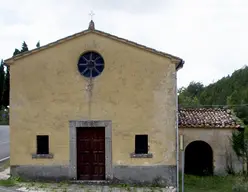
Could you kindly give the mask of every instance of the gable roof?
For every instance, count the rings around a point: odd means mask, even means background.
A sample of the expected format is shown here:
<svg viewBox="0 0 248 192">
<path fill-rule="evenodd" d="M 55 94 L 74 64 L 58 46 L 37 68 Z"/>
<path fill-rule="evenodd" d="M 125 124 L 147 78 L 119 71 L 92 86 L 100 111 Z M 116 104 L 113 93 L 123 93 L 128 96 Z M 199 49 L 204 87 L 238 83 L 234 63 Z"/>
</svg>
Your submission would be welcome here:
<svg viewBox="0 0 248 192">
<path fill-rule="evenodd" d="M 87 34 L 92 33 L 97 34 L 101 36 L 109 38 L 113 40 L 127 44 L 147 51 L 153 53 L 170 59 L 174 61 L 175 64 L 176 62 L 176 69 L 182 68 L 184 63 L 184 61 L 180 58 L 167 53 L 156 50 L 152 48 L 148 47 L 145 46 L 129 40 L 104 32 L 99 30 L 95 30 L 93 21 L 91 21 L 88 29 L 74 34 L 58 40 L 48 44 L 40 47 L 17 55 L 7 59 L 5 61 L 6 64 L 9 65 L 14 62 L 14 61 L 25 57 L 51 47 L 55 46 L 59 44 L 70 40 Z M 92 26 L 93 24 L 93 28 Z"/>
<path fill-rule="evenodd" d="M 199 128 L 204 127 L 204 128 L 208 127 L 209 128 L 241 128 L 241 125 L 237 122 L 238 118 L 233 115 L 230 109 L 216 108 L 184 108 L 179 109 L 179 116 L 178 114 L 179 120 L 179 128 L 194 128 L 192 127 Z"/>
</svg>

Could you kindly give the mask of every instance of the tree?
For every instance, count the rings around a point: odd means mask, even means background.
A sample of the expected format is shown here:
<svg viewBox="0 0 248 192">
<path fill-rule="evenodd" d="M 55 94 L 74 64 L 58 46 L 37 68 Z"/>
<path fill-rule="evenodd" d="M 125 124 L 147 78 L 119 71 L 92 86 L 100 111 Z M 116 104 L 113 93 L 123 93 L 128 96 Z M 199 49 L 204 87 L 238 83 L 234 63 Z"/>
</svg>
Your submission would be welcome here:
<svg viewBox="0 0 248 192">
<path fill-rule="evenodd" d="M 0 107 L 4 106 L 3 105 L 3 94 L 4 92 L 5 78 L 4 64 L 3 60 L 1 60 L 0 69 Z"/>
<path fill-rule="evenodd" d="M 41 47 L 40 46 L 40 41 L 38 41 L 36 45 L 37 48 Z"/>
<path fill-rule="evenodd" d="M 178 101 L 180 106 L 187 107 L 192 107 L 190 108 L 195 107 L 201 106 L 200 105 L 200 103 L 197 97 L 193 97 L 193 98 L 188 96 L 182 95 L 179 97 L 178 96 Z"/>
<path fill-rule="evenodd" d="M 6 74 L 4 76 L 4 83 L 2 93 L 1 102 L 1 106 L 4 106 L 6 108 L 8 105 L 9 107 L 9 97 L 10 93 L 9 95 L 10 87 L 10 82 L 9 67 L 7 67 Z M 13 53 L 13 56 L 15 56 L 25 51 L 26 50 L 28 50 L 27 44 L 25 42 L 25 40 L 22 46 L 22 50 L 21 51 L 18 49 L 16 47 Z"/>
<path fill-rule="evenodd" d="M 17 55 L 22 52 L 17 49 L 16 48 L 13 54 L 13 56 Z"/>
<path fill-rule="evenodd" d="M 3 105 L 6 109 L 6 107 L 9 106 L 10 84 L 10 80 L 9 67 L 7 67 L 6 73 L 4 77 L 5 80 L 4 81 L 3 89 L 2 100 L 1 99 L 2 103 L 2 107 Z M 13 54 L 13 56 L 15 56 L 21 53 L 28 51 L 28 47 L 25 41 L 24 41 L 22 45 L 22 48 L 20 52 L 20 50 L 16 48 Z M 1 77 L 1 67 L 0 69 L 0 79 Z M 1 94 L 1 85 L 0 87 L 0 96 Z"/>
<path fill-rule="evenodd" d="M 9 67 L 7 67 L 7 71 L 5 77 L 4 85 L 3 98 L 2 103 L 3 101 L 3 105 L 6 109 L 7 107 L 8 105 L 9 107 L 9 97 L 10 93 L 9 95 L 10 87 L 10 81 L 9 77 L 10 79 L 9 71 Z"/>
<path fill-rule="evenodd" d="M 243 170 L 247 175 L 248 167 L 248 142 L 247 131 L 246 133 L 247 128 L 243 131 L 237 131 L 237 130 L 232 133 L 231 140 L 232 147 L 237 156 L 240 161 L 244 163 L 245 161 L 246 166 Z"/>
<path fill-rule="evenodd" d="M 190 105 L 193 107 L 204 106 L 204 105 L 213 106 L 213 105 L 228 106 L 233 109 L 238 118 L 239 118 L 243 121 L 245 125 L 248 125 L 248 66 L 246 66 L 233 72 L 233 74 L 228 76 L 224 77 L 216 82 L 208 85 L 209 86 L 203 86 L 203 84 L 199 82 L 191 82 L 188 87 L 186 87 L 179 89 L 179 103 L 182 107 Z"/>
<path fill-rule="evenodd" d="M 27 45 L 25 41 L 24 41 L 22 45 L 21 53 L 22 51 L 22 53 L 28 51 L 29 50 Z"/>
<path fill-rule="evenodd" d="M 189 85 L 186 90 L 188 92 L 189 96 L 193 97 L 192 98 L 196 96 L 199 96 L 203 90 L 204 89 L 204 85 L 202 83 L 198 82 L 196 82 L 192 81 Z"/>
<path fill-rule="evenodd" d="M 186 107 L 196 107 L 200 105 L 200 103 L 198 97 L 200 95 L 204 88 L 203 84 L 198 82 L 194 82 L 192 81 L 187 88 L 184 87 L 179 89 L 178 92 L 179 96 L 178 99 L 179 105 Z"/>
</svg>

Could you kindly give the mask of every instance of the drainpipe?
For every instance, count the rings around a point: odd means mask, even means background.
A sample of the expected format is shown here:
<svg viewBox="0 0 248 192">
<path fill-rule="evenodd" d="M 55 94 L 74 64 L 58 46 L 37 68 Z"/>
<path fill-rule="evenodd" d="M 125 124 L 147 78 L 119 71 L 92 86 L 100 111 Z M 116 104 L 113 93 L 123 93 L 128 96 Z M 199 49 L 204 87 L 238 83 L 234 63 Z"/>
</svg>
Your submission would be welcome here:
<svg viewBox="0 0 248 192">
<path fill-rule="evenodd" d="M 177 71 L 183 67 L 184 63 L 184 62 L 182 59 L 179 64 L 176 66 L 175 75 L 175 87 L 176 103 L 176 128 L 175 126 L 176 130 L 176 162 L 177 166 L 176 164 L 177 170 L 177 176 L 176 180 L 177 180 L 176 186 L 177 188 L 177 192 L 179 192 L 179 138 L 178 121 L 178 103 L 177 86 Z"/>
<path fill-rule="evenodd" d="M 175 126 L 176 130 L 176 162 L 177 174 L 176 174 L 177 176 L 176 181 L 177 181 L 176 185 L 177 189 L 177 192 L 179 192 L 179 138 L 178 123 L 178 102 L 177 87 L 177 69 L 175 72 L 175 86 L 176 102 L 176 128 Z"/>
</svg>

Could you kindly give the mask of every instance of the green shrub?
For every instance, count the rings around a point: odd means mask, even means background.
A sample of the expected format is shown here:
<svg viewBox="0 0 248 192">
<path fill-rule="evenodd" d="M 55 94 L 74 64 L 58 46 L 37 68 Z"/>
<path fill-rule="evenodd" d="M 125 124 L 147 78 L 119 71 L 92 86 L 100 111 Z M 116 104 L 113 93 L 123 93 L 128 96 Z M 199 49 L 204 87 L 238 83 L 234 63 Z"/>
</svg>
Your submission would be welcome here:
<svg viewBox="0 0 248 192">
<path fill-rule="evenodd" d="M 0 112 L 0 125 L 9 125 L 9 109 L 8 108 L 6 109 L 1 109 Z"/>
<path fill-rule="evenodd" d="M 247 181 L 243 179 L 238 179 L 240 180 L 236 180 L 238 181 L 233 185 L 232 190 L 234 192 L 247 192 L 248 190 L 248 181 Z"/>
<path fill-rule="evenodd" d="M 0 180 L 0 186 L 9 187 L 15 186 L 16 185 L 15 181 L 10 178 L 11 179 L 4 180 Z"/>
</svg>

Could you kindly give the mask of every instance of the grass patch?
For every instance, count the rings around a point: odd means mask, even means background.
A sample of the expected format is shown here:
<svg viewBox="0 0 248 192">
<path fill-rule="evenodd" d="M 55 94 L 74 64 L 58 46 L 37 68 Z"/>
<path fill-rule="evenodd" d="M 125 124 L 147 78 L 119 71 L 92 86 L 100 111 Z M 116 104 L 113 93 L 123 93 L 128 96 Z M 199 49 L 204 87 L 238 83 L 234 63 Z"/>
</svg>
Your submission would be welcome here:
<svg viewBox="0 0 248 192">
<path fill-rule="evenodd" d="M 185 175 L 185 185 L 184 183 L 185 188 L 185 192 L 229 192 L 233 192 L 233 187 L 236 185 L 241 186 L 241 184 L 237 184 L 244 178 L 237 176 L 207 176 L 201 177 L 199 176 Z M 240 192 L 243 192 L 241 189 Z M 238 189 L 237 192 L 239 191 Z"/>
<path fill-rule="evenodd" d="M 7 160 L 2 163 L 0 163 L 0 172 L 5 170 L 6 169 L 10 166 L 10 160 L 9 159 Z"/>
<path fill-rule="evenodd" d="M 17 184 L 15 180 L 10 178 L 11 179 L 4 180 L 0 180 L 0 186 L 9 187 L 15 186 Z"/>
<path fill-rule="evenodd" d="M 201 177 L 197 176 L 185 175 L 185 192 L 248 192 L 248 180 L 241 176 L 207 176 Z M 69 183 L 65 182 L 60 182 L 55 184 L 51 183 L 33 182 L 23 182 L 22 179 L 18 178 L 10 178 L 6 180 L 0 180 L 0 186 L 9 187 L 15 186 L 18 185 L 24 185 L 29 188 L 35 188 L 44 189 L 48 187 L 52 192 L 52 189 L 65 189 L 68 187 Z M 115 185 L 109 186 L 111 190 L 112 187 L 120 188 L 124 188 L 127 191 L 135 191 L 136 186 L 132 186 L 125 184 L 120 184 L 119 185 Z M 159 191 L 160 189 L 161 188 L 145 187 L 150 189 L 150 191 Z M 81 185 L 77 187 L 84 188 L 85 186 L 87 190 L 87 186 L 86 186 Z M 181 186 L 181 182 L 180 180 L 180 184 Z"/>
</svg>

